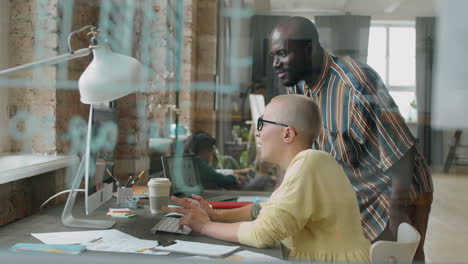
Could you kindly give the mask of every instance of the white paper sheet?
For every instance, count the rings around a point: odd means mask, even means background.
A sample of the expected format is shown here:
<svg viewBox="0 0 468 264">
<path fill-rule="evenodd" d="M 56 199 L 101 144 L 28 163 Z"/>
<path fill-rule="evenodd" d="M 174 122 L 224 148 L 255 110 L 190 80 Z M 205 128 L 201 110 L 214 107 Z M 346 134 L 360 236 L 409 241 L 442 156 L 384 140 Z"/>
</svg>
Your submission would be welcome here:
<svg viewBox="0 0 468 264">
<path fill-rule="evenodd" d="M 194 255 L 203 256 L 220 257 L 228 254 L 238 249 L 240 246 L 228 246 L 212 244 L 205 243 L 193 242 L 179 240 L 175 240 L 175 244 L 165 247 L 161 246 L 155 247 L 163 251 L 167 251 L 177 253 Z"/>
<path fill-rule="evenodd" d="M 115 229 L 108 230 L 104 230 L 82 231 L 60 232 L 44 233 L 32 233 L 32 235 L 44 243 L 49 244 L 83 244 L 98 238 L 117 239 L 132 238 L 132 236 L 122 232 Z"/>
<path fill-rule="evenodd" d="M 273 263 L 284 264 L 289 263 L 283 260 L 266 255 L 254 252 L 243 250 L 244 251 L 237 252 L 227 257 L 223 258 L 213 258 L 197 256 L 180 258 L 177 260 L 183 260 L 183 263 L 191 264 L 206 263 L 219 263 L 219 261 L 224 261 L 230 263 L 234 262 L 243 263 Z"/>
<path fill-rule="evenodd" d="M 47 244 L 85 244 L 87 250 L 112 252 L 131 253 L 136 253 L 156 255 L 168 255 L 170 252 L 156 251 L 148 250 L 157 246 L 157 241 L 153 240 L 147 240 L 139 239 L 115 229 L 111 229 L 109 230 L 81 231 L 45 233 L 32 233 L 33 236 Z"/>
<path fill-rule="evenodd" d="M 101 239 L 95 242 L 86 244 L 86 249 L 93 251 L 113 252 L 126 253 L 135 253 L 155 255 L 167 255 L 171 252 L 160 251 L 156 251 L 150 250 L 155 248 L 158 244 L 157 241 L 151 240 L 145 240 L 132 237 L 131 238 L 113 239 L 112 240 L 106 239 Z"/>
</svg>

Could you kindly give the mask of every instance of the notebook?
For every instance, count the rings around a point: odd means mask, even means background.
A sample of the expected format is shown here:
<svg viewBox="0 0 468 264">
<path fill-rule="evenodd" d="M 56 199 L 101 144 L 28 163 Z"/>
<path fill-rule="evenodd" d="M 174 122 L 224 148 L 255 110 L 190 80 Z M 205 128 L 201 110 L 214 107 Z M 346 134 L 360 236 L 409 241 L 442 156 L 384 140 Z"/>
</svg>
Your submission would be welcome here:
<svg viewBox="0 0 468 264">
<path fill-rule="evenodd" d="M 30 251 L 51 252 L 56 253 L 75 254 L 79 254 L 83 252 L 86 248 L 86 246 L 84 245 L 65 245 L 53 244 L 31 243 L 17 243 L 8 250 L 13 252 L 26 251 Z"/>
<path fill-rule="evenodd" d="M 156 249 L 162 251 L 172 252 L 176 253 L 193 255 L 213 257 L 224 257 L 233 253 L 239 249 L 239 246 L 225 246 L 221 245 L 211 244 L 197 242 L 193 242 L 178 240 L 174 240 L 175 243 L 171 243 L 167 246 L 157 246 Z"/>
<path fill-rule="evenodd" d="M 238 208 L 246 206 L 250 204 L 252 204 L 252 202 L 232 202 L 214 201 L 209 201 L 211 202 L 207 202 L 212 206 L 213 209 L 231 209 Z"/>
</svg>

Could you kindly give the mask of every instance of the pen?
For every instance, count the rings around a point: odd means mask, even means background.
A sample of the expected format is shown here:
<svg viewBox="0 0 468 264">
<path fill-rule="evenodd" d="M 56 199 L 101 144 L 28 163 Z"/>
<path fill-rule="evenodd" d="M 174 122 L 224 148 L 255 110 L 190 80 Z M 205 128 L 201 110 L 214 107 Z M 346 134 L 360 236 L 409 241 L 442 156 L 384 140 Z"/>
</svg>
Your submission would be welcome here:
<svg viewBox="0 0 468 264">
<path fill-rule="evenodd" d="M 129 184 L 130 182 L 131 184 L 131 180 L 133 176 L 131 175 L 130 175 L 127 181 L 127 182 L 124 187 L 130 187 L 128 186 Z"/>
<path fill-rule="evenodd" d="M 106 168 L 106 171 L 109 176 L 112 177 L 112 178 L 116 183 L 117 186 L 119 186 L 119 180 L 115 177 L 113 176 L 109 169 Z"/>
<path fill-rule="evenodd" d="M 137 176 L 139 177 L 137 177 L 132 181 L 130 186 L 133 186 L 140 177 L 144 174 L 144 170 L 142 171 L 141 171 L 139 175 Z"/>
<path fill-rule="evenodd" d="M 92 243 L 102 239 L 102 237 L 100 237 L 95 239 L 94 239 L 88 242 L 88 243 Z"/>
</svg>

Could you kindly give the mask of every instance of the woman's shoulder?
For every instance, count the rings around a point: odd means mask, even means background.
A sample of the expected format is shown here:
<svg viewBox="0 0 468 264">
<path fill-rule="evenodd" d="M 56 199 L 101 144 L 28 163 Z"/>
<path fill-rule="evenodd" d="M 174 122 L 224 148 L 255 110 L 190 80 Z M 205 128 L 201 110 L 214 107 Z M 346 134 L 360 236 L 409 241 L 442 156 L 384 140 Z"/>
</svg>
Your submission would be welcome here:
<svg viewBox="0 0 468 264">
<path fill-rule="evenodd" d="M 304 150 L 297 154 L 292 163 L 297 163 L 299 160 L 302 164 L 304 162 L 308 164 L 312 163 L 313 164 L 325 162 L 332 162 L 332 163 L 336 162 L 334 158 L 330 154 L 326 152 L 321 150 L 307 149 L 308 150 Z"/>
<path fill-rule="evenodd" d="M 336 173 L 341 174 L 342 168 L 338 162 L 328 153 L 324 151 L 318 150 L 309 149 L 300 152 L 296 156 L 291 163 L 288 169 L 296 174 L 304 174 L 310 175 L 314 174 L 313 172 L 320 174 L 324 172 L 331 173 Z"/>
</svg>

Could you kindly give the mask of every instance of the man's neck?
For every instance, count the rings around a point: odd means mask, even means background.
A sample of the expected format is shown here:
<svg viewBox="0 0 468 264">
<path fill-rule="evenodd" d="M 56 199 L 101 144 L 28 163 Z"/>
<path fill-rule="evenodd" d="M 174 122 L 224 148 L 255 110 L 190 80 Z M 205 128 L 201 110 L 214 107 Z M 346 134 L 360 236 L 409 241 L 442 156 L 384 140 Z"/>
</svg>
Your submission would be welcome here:
<svg viewBox="0 0 468 264">
<path fill-rule="evenodd" d="M 318 80 L 322 71 L 324 60 L 324 52 L 323 48 L 320 48 L 320 51 L 315 56 L 311 58 L 311 65 L 313 65 L 313 66 L 310 72 L 307 76 L 304 76 L 303 80 L 305 81 L 308 86 L 308 87 L 312 87 Z"/>
</svg>

